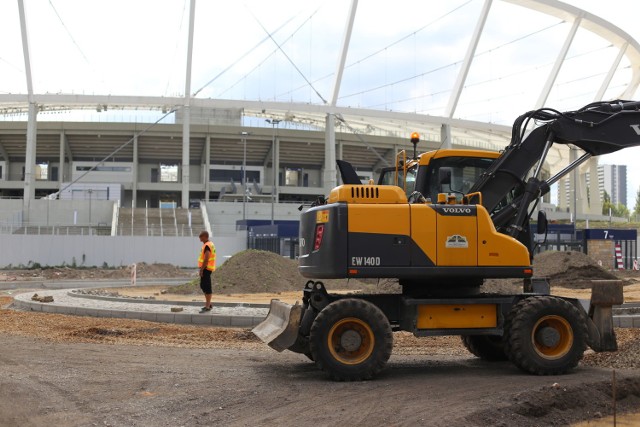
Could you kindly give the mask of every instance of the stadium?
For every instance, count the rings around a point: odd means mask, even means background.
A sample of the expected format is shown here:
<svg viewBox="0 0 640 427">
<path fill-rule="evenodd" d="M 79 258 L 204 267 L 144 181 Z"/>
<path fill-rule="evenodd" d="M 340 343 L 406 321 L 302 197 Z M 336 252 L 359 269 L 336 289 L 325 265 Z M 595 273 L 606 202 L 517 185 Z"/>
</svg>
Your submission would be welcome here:
<svg viewBox="0 0 640 427">
<path fill-rule="evenodd" d="M 377 180 L 381 168 L 393 165 L 399 152 L 414 150 L 408 138 L 413 131 L 421 134 L 420 151 L 448 148 L 477 148 L 499 152 L 510 142 L 512 120 L 524 112 L 548 106 L 561 111 L 574 110 L 596 100 L 633 99 L 640 83 L 640 44 L 620 28 L 584 10 L 553 0 L 406 2 L 398 10 L 380 14 L 377 3 L 359 2 L 285 4 L 276 12 L 259 3 L 216 10 L 209 3 L 192 1 L 168 4 L 152 28 L 141 31 L 147 12 L 122 18 L 122 35 L 111 29 L 104 44 L 94 45 L 87 33 L 101 32 L 100 11 L 75 11 L 73 2 L 51 2 L 41 10 L 24 0 L 3 8 L 3 26 L 15 43 L 0 50 L 0 69 L 6 78 L 0 85 L 0 265 L 126 265 L 138 262 L 163 262 L 184 266 L 193 265 L 199 230 L 209 229 L 218 250 L 218 262 L 248 247 L 265 248 L 286 255 L 295 255 L 298 211 L 340 184 L 335 160 L 350 161 L 363 183 Z M 558 196 L 557 208 L 545 199 L 545 209 L 559 214 L 598 218 L 603 201 L 585 197 L 589 183 L 579 177 L 598 166 L 595 158 L 559 186 L 574 197 Z M 543 173 L 552 175 L 580 154 L 569 147 L 551 152 Z M 104 84 L 95 85 L 87 75 L 99 82 L 120 76 L 126 83 L 113 92 Z M 49 55 L 52 45 L 69 47 L 69 54 Z M 169 41 L 156 47 L 158 37 Z M 154 2 L 141 4 L 156 9 Z"/>
</svg>

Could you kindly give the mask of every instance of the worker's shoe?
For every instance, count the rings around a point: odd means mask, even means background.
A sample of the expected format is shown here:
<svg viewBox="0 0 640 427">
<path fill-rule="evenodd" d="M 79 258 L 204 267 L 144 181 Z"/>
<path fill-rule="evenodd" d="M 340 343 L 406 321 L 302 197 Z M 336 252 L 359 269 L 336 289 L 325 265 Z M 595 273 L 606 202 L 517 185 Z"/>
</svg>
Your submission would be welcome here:
<svg viewBox="0 0 640 427">
<path fill-rule="evenodd" d="M 212 307 L 202 307 L 200 311 L 200 313 L 203 313 L 208 312 L 212 310 Z"/>
</svg>

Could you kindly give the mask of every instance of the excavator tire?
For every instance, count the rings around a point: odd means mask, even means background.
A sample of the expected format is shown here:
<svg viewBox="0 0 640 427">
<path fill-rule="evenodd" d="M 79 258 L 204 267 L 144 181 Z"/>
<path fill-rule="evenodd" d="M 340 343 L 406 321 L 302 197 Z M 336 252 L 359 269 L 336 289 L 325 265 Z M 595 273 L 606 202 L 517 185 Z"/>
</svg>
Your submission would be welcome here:
<svg viewBox="0 0 640 427">
<path fill-rule="evenodd" d="M 329 375 L 331 379 L 338 381 L 358 381 L 371 379 L 383 369 L 391 354 L 393 346 L 393 337 L 391 328 L 388 320 L 381 310 L 372 303 L 356 298 L 348 298 L 335 301 L 324 308 L 315 319 L 312 325 L 310 333 L 310 344 L 311 354 L 317 366 Z"/>
<path fill-rule="evenodd" d="M 569 302 L 558 297 L 546 296 L 537 296 L 523 299 L 513 307 L 506 322 L 505 339 L 505 349 L 510 361 L 524 371 L 538 375 L 554 375 L 563 374 L 576 367 L 583 356 L 587 346 L 588 333 L 585 318 L 575 306 Z"/>
<path fill-rule="evenodd" d="M 463 344 L 468 351 L 480 359 L 488 361 L 507 361 L 508 357 L 505 352 L 504 345 L 502 341 L 502 336 L 490 335 L 467 335 L 465 336 L 461 336 Z"/>
</svg>

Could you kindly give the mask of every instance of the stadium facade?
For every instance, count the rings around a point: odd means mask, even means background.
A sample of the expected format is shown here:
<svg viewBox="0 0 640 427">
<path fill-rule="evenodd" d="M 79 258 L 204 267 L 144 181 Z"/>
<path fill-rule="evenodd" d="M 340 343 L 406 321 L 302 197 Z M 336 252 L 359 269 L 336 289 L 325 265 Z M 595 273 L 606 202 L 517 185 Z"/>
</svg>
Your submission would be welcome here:
<svg viewBox="0 0 640 427">
<path fill-rule="evenodd" d="M 334 161 L 341 158 L 352 163 L 363 180 L 376 179 L 380 168 L 393 164 L 400 150 L 412 151 L 407 135 L 416 130 L 424 136 L 420 151 L 445 147 L 466 147 L 500 150 L 510 141 L 510 124 L 465 118 L 459 101 L 472 85 L 468 77 L 478 53 L 477 49 L 494 2 L 487 0 L 482 4 L 463 59 L 458 63 L 438 116 L 416 111 L 383 110 L 345 106 L 338 102 L 358 1 L 351 1 L 332 85 L 322 103 L 206 98 L 191 95 L 191 56 L 187 54 L 185 96 L 173 97 L 51 94 L 34 93 L 31 77 L 27 32 L 22 30 L 23 54 L 26 66 L 27 94 L 0 94 L 0 111 L 5 119 L 0 124 L 0 222 L 11 234 L 43 233 L 43 226 L 88 227 L 88 236 L 125 237 L 121 225 L 130 213 L 132 231 L 136 209 L 145 209 L 146 235 L 181 238 L 177 213 L 169 217 L 175 224 L 175 234 L 164 228 L 149 235 L 149 209 L 187 210 L 186 222 L 191 228 L 196 210 L 202 211 L 203 226 L 236 239 L 221 251 L 229 255 L 243 245 L 237 243 L 237 220 L 294 221 L 298 206 L 327 194 L 339 181 Z M 640 82 L 640 45 L 625 32 L 598 17 L 566 4 L 550 0 L 516 0 L 508 2 L 562 21 L 567 30 L 541 85 L 526 90 L 538 96 L 527 105 L 527 109 L 541 108 L 549 101 L 578 30 L 587 31 L 606 41 L 615 53 L 597 83 L 590 88 L 589 101 L 633 96 Z M 52 121 L 49 113 L 76 111 L 104 113 L 115 111 L 152 111 L 153 118 L 144 122 L 74 121 Z M 567 164 L 569 151 L 560 149 L 550 155 L 545 169 L 552 174 Z M 611 85 L 620 69 L 630 71 L 622 88 Z M 188 44 L 193 45 L 193 19 L 195 0 L 191 1 Z M 25 12 L 21 8 L 20 26 L 26 28 Z M 105 257 L 104 263 L 118 263 L 115 256 Z M 142 260 L 153 261 L 167 258 L 153 255 Z M 576 109 L 575 99 L 563 101 Z M 137 258 L 119 260 L 122 264 L 141 259 Z M 42 264 L 58 262 L 36 258 Z M 46 227 L 52 238 L 59 233 Z M 51 206 L 69 204 L 73 209 Z M 44 205 L 48 214 L 43 221 Z M 11 249 L 3 248 L 7 257 Z"/>
</svg>

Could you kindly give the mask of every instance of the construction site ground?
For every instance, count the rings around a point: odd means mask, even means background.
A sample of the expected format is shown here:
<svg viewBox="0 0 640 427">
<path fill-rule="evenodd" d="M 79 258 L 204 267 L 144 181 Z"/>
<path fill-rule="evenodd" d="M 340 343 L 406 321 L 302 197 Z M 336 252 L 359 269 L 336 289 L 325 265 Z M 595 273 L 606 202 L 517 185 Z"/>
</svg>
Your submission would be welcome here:
<svg viewBox="0 0 640 427">
<path fill-rule="evenodd" d="M 328 425 L 531 426 L 568 425 L 589 419 L 589 425 L 613 425 L 609 415 L 617 413 L 617 425 L 640 425 L 640 331 L 636 329 L 616 329 L 620 350 L 615 353 L 586 353 L 579 367 L 569 375 L 544 377 L 526 375 L 507 362 L 489 363 L 469 355 L 458 337 L 417 338 L 406 332 L 394 332 L 394 351 L 386 370 L 374 381 L 355 383 L 333 383 L 304 356 L 290 352 L 278 353 L 258 341 L 248 329 L 207 327 L 156 323 L 137 320 L 82 317 L 13 310 L 11 294 L 36 289 L 38 280 L 129 278 L 132 272 L 126 269 L 60 269 L 0 270 L 0 283 L 13 283 L 12 290 L 0 293 L 0 341 L 0 425 L 38 426 L 43 425 L 73 426 L 280 425 Z M 297 275 L 295 262 L 264 252 L 246 251 L 230 259 L 214 273 L 215 301 L 268 302 L 272 297 L 291 302 L 299 300 L 305 279 Z M 640 301 L 640 273 L 606 271 L 579 253 L 547 253 L 536 258 L 536 274 L 551 278 L 554 294 L 587 297 L 591 279 L 624 279 L 625 301 Z M 185 286 L 129 286 L 107 290 L 120 295 L 172 300 L 203 300 L 193 280 L 196 271 L 166 266 L 138 266 L 138 277 L 185 277 Z M 347 292 L 393 292 L 399 290 L 394 282 L 326 281 L 327 288 Z M 484 287 L 493 292 L 518 292 L 514 281 L 489 281 Z"/>
</svg>

